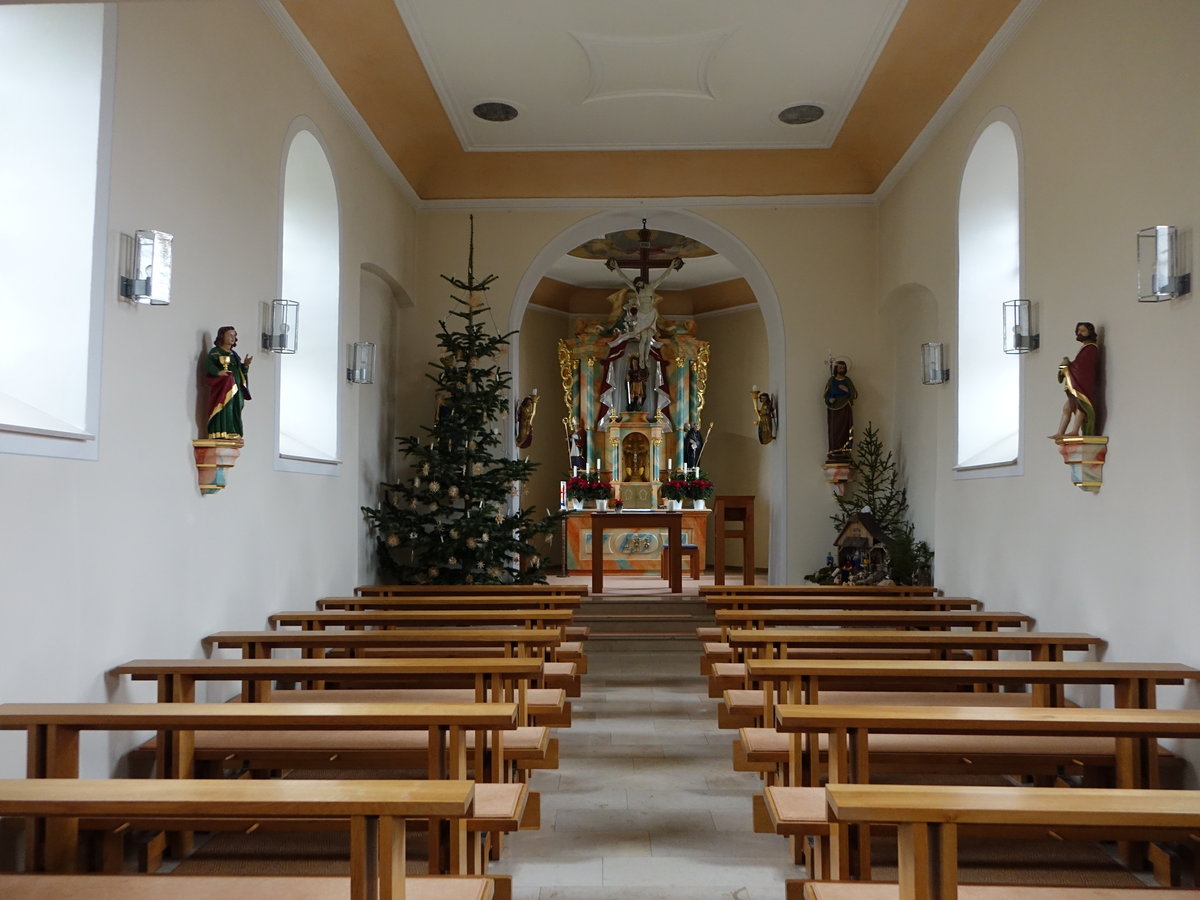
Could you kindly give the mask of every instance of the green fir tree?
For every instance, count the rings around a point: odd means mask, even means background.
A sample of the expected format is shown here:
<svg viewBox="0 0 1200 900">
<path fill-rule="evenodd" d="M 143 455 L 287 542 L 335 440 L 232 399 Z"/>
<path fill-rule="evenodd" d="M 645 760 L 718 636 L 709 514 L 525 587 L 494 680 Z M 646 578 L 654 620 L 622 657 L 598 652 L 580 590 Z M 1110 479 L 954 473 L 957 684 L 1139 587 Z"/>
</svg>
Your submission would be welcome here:
<svg viewBox="0 0 1200 900">
<path fill-rule="evenodd" d="M 856 440 L 853 452 L 853 491 L 841 496 L 834 495 L 840 512 L 832 517 L 838 532 L 844 527 L 853 515 L 869 507 L 883 532 L 890 537 L 907 519 L 908 508 L 907 491 L 900 483 L 898 470 L 891 451 L 885 451 L 877 430 L 869 421 L 860 440 Z"/>
<path fill-rule="evenodd" d="M 915 539 L 914 526 L 908 517 L 907 489 L 902 486 L 898 469 L 891 450 L 886 451 L 874 425 L 868 421 L 861 440 L 856 441 L 853 456 L 854 475 L 853 490 L 848 496 L 834 496 L 840 511 L 831 517 L 839 533 L 853 515 L 868 507 L 885 535 L 892 581 L 898 584 L 930 583 L 933 551 L 927 542 Z M 820 571 L 809 576 L 810 580 L 832 577 L 832 572 Z"/>
<path fill-rule="evenodd" d="M 546 581 L 535 539 L 556 531 L 559 514 L 536 519 L 533 508 L 519 509 L 519 486 L 528 480 L 538 464 L 499 455 L 504 441 L 499 425 L 507 408 L 511 377 L 496 361 L 509 336 L 489 333 L 479 317 L 489 311 L 481 299 L 496 275 L 475 282 L 473 267 L 473 216 L 466 281 L 442 275 L 462 296 L 452 294 L 451 316 L 460 320 L 456 331 L 440 320 L 439 344 L 442 352 L 427 376 L 435 383 L 436 414 L 433 426 L 422 426 L 425 435 L 397 437 L 399 448 L 409 467 L 406 479 L 382 485 L 382 502 L 377 508 L 362 508 L 377 539 L 383 578 L 396 583 L 437 584 L 541 583 Z"/>
</svg>

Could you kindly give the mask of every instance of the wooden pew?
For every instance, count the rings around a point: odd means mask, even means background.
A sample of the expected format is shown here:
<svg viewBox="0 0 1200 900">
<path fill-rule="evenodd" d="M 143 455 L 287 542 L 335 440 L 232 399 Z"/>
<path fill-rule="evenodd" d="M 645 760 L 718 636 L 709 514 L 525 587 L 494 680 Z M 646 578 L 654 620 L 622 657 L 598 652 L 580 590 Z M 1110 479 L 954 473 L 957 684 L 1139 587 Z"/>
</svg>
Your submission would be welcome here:
<svg viewBox="0 0 1200 900">
<path fill-rule="evenodd" d="M 544 658 L 548 650 L 561 641 L 559 629 L 549 628 L 463 628 L 400 628 L 375 631 L 224 631 L 207 635 L 201 642 L 206 651 L 215 647 L 239 649 L 244 658 L 270 658 L 276 649 L 300 649 L 310 656 L 324 655 L 323 651 L 336 648 L 363 654 L 373 650 L 423 649 L 438 648 L 438 655 L 448 655 L 447 650 L 463 648 L 468 656 L 488 655 L 486 651 L 498 651 L 505 657 L 531 656 Z"/>
<path fill-rule="evenodd" d="M 781 815 L 782 809 L 811 808 L 820 798 L 804 798 L 803 793 L 819 792 L 823 778 L 830 783 L 870 783 L 873 758 L 885 760 L 889 772 L 903 771 L 916 777 L 929 772 L 943 775 L 955 768 L 959 759 L 970 760 L 971 766 L 1011 774 L 1025 774 L 1028 769 L 1007 769 L 1008 765 L 1029 765 L 1025 760 L 1043 758 L 1062 771 L 1081 766 L 1111 763 L 1116 788 L 1159 788 L 1161 754 L 1156 742 L 1161 738 L 1200 738 L 1200 712 L 1189 710 L 1065 708 L 1021 708 L 858 706 L 783 705 L 776 708 L 776 729 L 790 736 L 790 787 L 767 786 L 761 804 L 781 833 L 800 834 L 805 822 Z M 834 877 L 847 878 L 852 854 L 858 860 L 857 877 L 868 880 L 870 869 L 868 835 L 864 832 L 853 836 L 844 828 L 834 828 L 829 832 L 833 860 L 847 869 L 834 869 Z M 855 853 L 837 852 L 838 844 L 853 841 Z M 814 831 L 823 835 L 823 822 Z"/>
<path fill-rule="evenodd" d="M 728 631 L 735 629 L 761 629 L 769 627 L 825 627 L 945 630 L 968 628 L 979 631 L 995 631 L 1005 628 L 1032 629 L 1036 621 L 1030 616 L 1017 612 L 987 612 L 976 610 L 878 610 L 750 609 L 719 609 L 714 612 L 715 625 L 697 627 L 697 637 L 702 641 L 701 674 L 711 675 L 711 665 L 716 662 L 735 662 L 735 654 L 728 642 Z"/>
<path fill-rule="evenodd" d="M 1200 900 L 1200 890 L 1192 889 L 1086 887 L 1031 886 L 1005 884 L 1001 885 L 958 885 L 958 900 Z M 900 894 L 896 883 L 821 882 L 787 881 L 786 900 L 898 900 Z"/>
<path fill-rule="evenodd" d="M 478 594 L 376 595 L 372 594 L 349 597 L 325 597 L 318 600 L 316 606 L 322 610 L 453 609 L 501 609 L 520 608 L 577 609 L 582 606 L 582 599 L 579 595 L 535 594 L 506 595 Z"/>
<path fill-rule="evenodd" d="M 520 725 L 529 723 L 529 687 L 539 680 L 544 667 L 543 660 L 527 657 L 464 657 L 348 658 L 338 657 L 311 659 L 278 658 L 262 659 L 144 659 L 132 660 L 110 670 L 109 674 L 156 682 L 158 702 L 195 702 L 195 685 L 200 681 L 237 681 L 242 683 L 241 698 L 248 703 L 269 700 L 272 695 L 272 684 L 277 681 L 312 683 L 328 682 L 339 685 L 384 687 L 472 685 L 475 701 L 500 700 L 518 703 Z"/>
<path fill-rule="evenodd" d="M 177 816 L 183 819 L 230 816 L 255 819 L 310 817 L 349 819 L 351 835 L 350 879 L 341 881 L 340 897 L 345 897 L 347 886 L 351 900 L 393 900 L 417 895 L 459 900 L 492 896 L 486 878 L 461 878 L 446 882 L 440 893 L 434 884 L 416 887 L 427 879 L 405 876 L 405 818 L 422 817 L 461 819 L 471 812 L 475 787 L 468 781 L 187 781 L 124 779 L 90 780 L 56 779 L 0 780 L 0 815 L 76 820 L 82 817 L 118 817 Z M 121 888 L 105 876 L 75 876 L 69 881 L 50 879 L 39 889 L 40 875 L 4 875 L 0 887 L 3 896 L 52 897 L 113 896 Z M 74 871 L 75 849 L 67 830 L 47 849 L 46 868 L 60 872 Z M 153 881 L 162 888 L 145 896 L 183 900 L 189 897 L 188 878 L 143 878 L 146 884 Z M 220 886 L 231 891 L 221 897 L 252 896 L 231 877 Z M 294 896 L 289 887 L 303 888 L 304 879 L 278 879 L 290 885 L 280 896 Z M 75 893 L 46 893 L 62 888 Z"/>
<path fill-rule="evenodd" d="M 1183 835 L 1200 827 L 1200 791 L 1089 789 L 1060 790 L 1039 788 L 921 786 L 838 784 L 825 789 L 830 819 L 839 824 L 890 824 L 899 827 L 899 883 L 887 896 L 908 900 L 956 900 L 959 896 L 957 864 L 957 838 L 959 827 L 986 826 L 1064 828 L 1089 831 L 1098 839 L 1154 839 L 1164 836 Z M 806 897 L 816 900 L 865 896 L 860 894 L 829 892 L 810 884 L 805 887 Z M 1200 896 L 1200 892 L 1155 892 L 1146 896 Z M 1097 888 L 1074 896 L 1094 900 Z M 1012 897 L 1024 896 L 1011 886 L 1006 886 Z"/>
<path fill-rule="evenodd" d="M 704 598 L 708 609 L 810 609 L 825 610 L 830 609 L 853 610 L 925 610 L 940 611 L 981 609 L 983 604 L 974 598 L 913 595 L 878 595 L 849 593 L 845 594 L 777 594 L 709 595 Z"/>
<path fill-rule="evenodd" d="M 554 627 L 560 630 L 560 641 L 552 652 L 552 662 L 574 662 L 580 675 L 586 673 L 586 662 L 581 643 L 567 640 L 567 633 L 573 619 L 573 610 L 563 609 L 515 607 L 489 610 L 445 609 L 344 610 L 288 611 L 271 614 L 268 618 L 268 626 L 274 629 L 297 625 L 304 630 L 322 630 L 332 628 L 355 630 L 415 627 L 478 626 L 516 625 L 527 629 Z"/>
<path fill-rule="evenodd" d="M 214 633 L 201 639 L 206 651 L 214 647 L 239 649 L 244 658 L 270 658 L 277 649 L 300 649 L 306 658 L 324 658 L 327 650 L 336 649 L 349 656 L 477 656 L 499 655 L 507 657 L 532 656 L 546 660 L 543 670 L 543 686 L 562 687 L 573 697 L 580 696 L 581 686 L 578 666 L 572 662 L 555 662 L 550 659 L 552 652 L 561 642 L 561 632 L 556 628 L 447 627 L 443 628 L 399 628 L 376 631 L 230 631 Z"/>
<path fill-rule="evenodd" d="M 719 609 L 713 614 L 716 624 L 726 629 L 737 628 L 757 629 L 782 626 L 809 627 L 819 626 L 864 627 L 870 628 L 882 626 L 895 628 L 940 630 L 958 628 L 966 628 L 982 631 L 995 631 L 1003 628 L 1034 629 L 1035 618 L 1025 613 L 1010 611 L 959 610 L 906 610 L 770 609 Z"/>
<path fill-rule="evenodd" d="M 750 691 L 746 704 L 762 701 L 762 722 L 775 722 L 775 703 L 818 703 L 823 688 L 895 691 L 909 689 L 998 687 L 1031 688 L 1031 706 L 1065 706 L 1064 689 L 1066 685 L 1112 685 L 1117 708 L 1153 708 L 1156 704 L 1156 686 L 1200 679 L 1200 670 L 1180 664 L 1085 662 L 1016 662 L 923 660 L 901 661 L 835 660 L 748 660 L 747 683 L 762 690 Z M 789 742 L 772 727 L 741 727 L 733 748 L 735 770 L 763 772 L 773 783 L 789 762 Z M 956 693 L 966 704 L 979 694 Z"/>
<path fill-rule="evenodd" d="M 354 593 L 359 596 L 439 596 L 458 595 L 483 596 L 530 595 L 580 597 L 589 595 L 587 584 L 545 583 L 524 585 L 514 584 L 436 585 L 405 585 L 388 584 L 362 585 L 355 588 Z"/>
<path fill-rule="evenodd" d="M 1061 661 L 1066 651 L 1085 652 L 1105 647 L 1106 641 L 1090 634 L 1028 631 L 1006 632 L 960 631 L 931 631 L 811 628 L 731 629 L 727 639 L 736 657 L 762 659 L 859 658 L 918 657 L 951 660 L 970 652 L 976 659 L 995 660 L 1000 651 L 1025 652 L 1035 661 Z M 709 696 L 721 697 L 724 691 L 746 685 L 746 662 L 712 663 Z"/>
<path fill-rule="evenodd" d="M 764 721 L 773 721 L 774 702 L 817 703 L 822 690 L 861 690 L 928 689 L 931 685 L 946 689 L 971 688 L 982 685 L 993 687 L 1032 688 L 1035 706 L 1065 706 L 1064 685 L 1106 685 L 1114 687 L 1114 706 L 1129 708 L 1153 708 L 1156 704 L 1156 687 L 1200 679 L 1200 670 L 1183 664 L 1123 662 L 1032 662 L 928 660 L 898 661 L 842 660 L 756 660 L 747 660 L 747 688 L 763 687 Z"/>
<path fill-rule="evenodd" d="M 978 658 L 995 658 L 1000 651 L 1029 652 L 1034 659 L 1059 662 L 1066 651 L 1090 651 L 1106 647 L 1107 641 L 1092 634 L 1030 631 L 1007 632 L 989 631 L 920 631 L 893 629 L 782 628 L 732 629 L 728 632 L 729 645 L 743 658 L 788 658 L 789 654 L 800 655 L 812 650 L 921 649 L 940 654 L 953 650 L 972 650 Z"/>
<path fill-rule="evenodd" d="M 282 745 L 290 753 L 301 753 L 315 745 L 322 747 L 325 759 L 333 749 L 347 762 L 351 762 L 356 736 L 368 732 L 387 737 L 394 734 L 416 732 L 415 739 L 389 741 L 389 757 L 408 750 L 430 779 L 467 778 L 469 734 L 488 734 L 494 749 L 489 767 L 476 740 L 475 780 L 493 782 L 478 788 L 490 798 L 503 795 L 523 806 L 529 797 L 524 785 L 506 785 L 499 764 L 503 733 L 517 730 L 517 707 L 510 703 L 480 704 L 328 704 L 64 703 L 0 704 L 0 730 L 27 731 L 27 777 L 35 779 L 78 779 L 80 734 L 84 731 L 157 731 L 152 746 L 160 779 L 194 779 L 197 758 L 215 758 L 225 763 L 227 753 L 246 754 L 264 740 L 270 746 Z M 38 866 L 66 843 L 74 844 L 78 825 L 70 820 L 36 825 L 30 833 L 30 857 Z M 464 872 L 472 855 L 463 818 L 450 838 L 452 871 Z M 378 741 L 366 740 L 367 747 L 374 748 Z"/>
<path fill-rule="evenodd" d="M 701 596 L 748 596 L 761 595 L 824 596 L 828 595 L 847 596 L 940 596 L 943 592 L 931 586 L 877 585 L 845 585 L 841 586 L 808 584 L 790 585 L 702 585 L 699 589 Z"/>
<path fill-rule="evenodd" d="M 311 682 L 326 680 L 339 684 L 388 684 L 391 679 L 420 679 L 423 684 L 435 684 L 444 677 L 457 685 L 464 676 L 475 679 L 474 698 L 476 702 L 492 701 L 517 702 L 519 730 L 505 743 L 504 758 L 524 770 L 557 767 L 558 740 L 550 738 L 547 726 L 529 728 L 530 714 L 526 685 L 544 663 L 531 658 L 363 659 L 219 659 L 133 660 L 111 670 L 112 674 L 129 676 L 134 680 L 152 680 L 157 683 L 159 702 L 195 702 L 195 685 L 200 681 L 239 681 L 243 684 L 241 699 L 250 702 L 260 702 L 293 692 L 271 690 L 271 683 L 280 678 Z"/>
<path fill-rule="evenodd" d="M 297 626 L 305 630 L 318 630 L 332 628 L 358 629 L 373 628 L 383 629 L 417 625 L 421 626 L 480 625 L 517 625 L 526 629 L 550 627 L 563 628 L 574 619 L 571 609 L 506 608 L 489 610 L 447 609 L 410 609 L 350 611 L 344 610 L 296 611 L 277 612 L 267 616 L 270 628 Z"/>
</svg>

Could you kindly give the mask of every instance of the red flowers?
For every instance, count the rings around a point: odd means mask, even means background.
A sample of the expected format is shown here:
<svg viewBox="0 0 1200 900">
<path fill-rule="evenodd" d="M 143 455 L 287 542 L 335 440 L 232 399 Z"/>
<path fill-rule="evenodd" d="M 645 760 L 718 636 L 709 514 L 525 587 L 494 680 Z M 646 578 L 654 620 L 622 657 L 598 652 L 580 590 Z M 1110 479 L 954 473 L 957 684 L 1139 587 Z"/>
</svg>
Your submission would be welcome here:
<svg viewBox="0 0 1200 900">
<path fill-rule="evenodd" d="M 607 481 L 597 480 L 582 476 L 573 476 L 566 481 L 566 497 L 573 499 L 607 499 L 611 497 L 612 491 L 611 483 Z"/>
</svg>

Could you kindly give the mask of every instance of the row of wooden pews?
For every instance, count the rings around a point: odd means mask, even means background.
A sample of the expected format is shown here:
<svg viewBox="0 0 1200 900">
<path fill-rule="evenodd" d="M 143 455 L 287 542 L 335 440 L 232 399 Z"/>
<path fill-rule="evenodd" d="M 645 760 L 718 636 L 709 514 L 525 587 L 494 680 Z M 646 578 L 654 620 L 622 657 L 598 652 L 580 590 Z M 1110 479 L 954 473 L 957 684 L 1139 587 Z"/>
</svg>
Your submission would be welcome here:
<svg viewBox="0 0 1200 900">
<path fill-rule="evenodd" d="M 570 724 L 569 694 L 578 695 L 584 633 L 573 632 L 576 660 L 556 660 L 584 588 L 478 588 L 473 593 L 384 591 L 377 585 L 355 593 L 375 604 L 394 598 L 406 604 L 385 616 L 372 609 L 275 614 L 264 632 L 223 632 L 203 639 L 212 652 L 232 647 L 238 655 L 199 659 L 140 659 L 117 666 L 112 675 L 155 682 L 157 703 L 0 704 L 0 728 L 27 732 L 28 779 L 0 784 L 0 815 L 27 816 L 26 874 L 0 877 L 0 896 L 60 898 L 119 894 L 128 897 L 262 897 L 275 890 L 289 897 L 405 897 L 423 900 L 503 900 L 511 895 L 511 881 L 486 875 L 487 862 L 500 854 L 502 834 L 538 825 L 539 799 L 527 789 L 529 771 L 558 765 L 553 727 Z M 196 832 L 251 832 L 262 829 L 350 832 L 351 878 L 189 877 L 154 879 L 123 875 L 127 836 L 144 835 L 143 868 L 154 871 L 165 849 L 186 857 Z M 153 771 L 157 779 L 79 780 L 80 737 L 87 731 L 154 732 L 155 736 L 130 754 L 129 769 Z M 407 875 L 406 836 L 415 826 L 427 832 L 428 876 Z M 240 683 L 234 702 L 196 702 L 198 683 Z"/>
<path fill-rule="evenodd" d="M 752 804 L 754 830 L 785 836 L 810 878 L 788 883 L 788 900 L 928 900 L 1014 898 L 1082 900 L 1109 896 L 1098 889 L 958 886 L 955 848 L 958 835 L 1119 840 L 1127 863 L 1157 862 L 1155 873 L 1165 882 L 1175 848 L 1194 848 L 1200 820 L 1200 792 L 1162 789 L 1181 782 L 1183 760 L 1159 746 L 1159 740 L 1200 737 L 1200 711 L 1157 709 L 1157 688 L 1200 679 L 1200 671 L 1181 664 L 1101 662 L 1066 658 L 1067 652 L 1096 653 L 1105 643 L 1094 635 L 1038 633 L 1031 618 L 1015 612 L 987 613 L 977 602 L 935 594 L 903 595 L 888 589 L 742 588 L 703 588 L 717 624 L 699 635 L 704 647 L 701 664 L 719 701 L 718 724 L 737 731 L 732 750 L 735 769 L 759 772 L 765 785 Z M 899 832 L 899 883 L 871 882 L 871 834 L 882 827 Z M 1113 705 L 1099 708 L 1075 706 L 1065 698 L 1070 685 L 1108 685 Z M 990 788 L 921 783 L 976 780 L 981 775 L 1014 785 Z M 1198 890 L 1171 891 L 1153 888 L 1145 897 L 1200 897 Z M 1115 895 L 1132 900 L 1144 891 L 1124 888 Z"/>
</svg>

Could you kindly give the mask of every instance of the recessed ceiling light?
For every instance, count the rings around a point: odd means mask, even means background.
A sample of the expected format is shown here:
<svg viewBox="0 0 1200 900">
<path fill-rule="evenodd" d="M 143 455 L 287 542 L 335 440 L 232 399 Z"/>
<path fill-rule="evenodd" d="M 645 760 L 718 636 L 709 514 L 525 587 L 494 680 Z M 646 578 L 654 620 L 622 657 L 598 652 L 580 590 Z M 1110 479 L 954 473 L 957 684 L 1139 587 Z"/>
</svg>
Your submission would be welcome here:
<svg viewBox="0 0 1200 900">
<path fill-rule="evenodd" d="M 801 104 L 789 107 L 781 111 L 778 115 L 779 120 L 785 124 L 794 125 L 807 124 L 819 120 L 826 113 L 822 107 L 811 104 Z"/>
<path fill-rule="evenodd" d="M 501 102 L 484 102 L 476 105 L 473 110 L 474 115 L 483 120 L 493 122 L 505 122 L 515 119 L 519 113 L 513 105 Z"/>
</svg>

